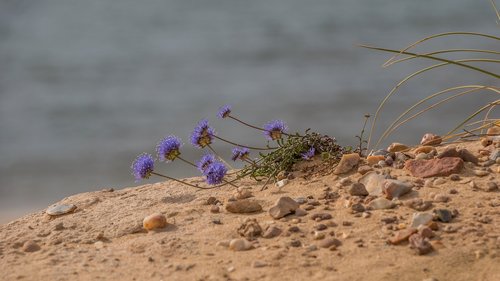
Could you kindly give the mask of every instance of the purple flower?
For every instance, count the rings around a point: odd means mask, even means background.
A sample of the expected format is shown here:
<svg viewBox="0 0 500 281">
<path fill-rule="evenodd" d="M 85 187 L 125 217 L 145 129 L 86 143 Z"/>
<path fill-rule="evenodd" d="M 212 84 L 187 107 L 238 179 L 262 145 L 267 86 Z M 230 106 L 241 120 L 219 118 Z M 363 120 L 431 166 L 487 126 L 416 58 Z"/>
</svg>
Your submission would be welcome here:
<svg viewBox="0 0 500 281">
<path fill-rule="evenodd" d="M 197 125 L 192 133 L 190 138 L 191 142 L 195 147 L 202 148 L 210 144 L 211 144 L 214 134 L 215 136 L 215 131 L 210 127 L 207 119 L 202 119 Z"/>
<path fill-rule="evenodd" d="M 231 106 L 229 105 L 225 105 L 223 106 L 219 109 L 218 116 L 220 118 L 226 118 L 231 112 Z"/>
<path fill-rule="evenodd" d="M 313 158 L 315 154 L 315 148 L 313 147 L 311 147 L 308 151 L 301 154 L 302 158 L 302 159 L 307 160 L 309 160 Z"/>
<path fill-rule="evenodd" d="M 238 159 L 242 159 L 242 160 L 249 155 L 249 149 L 247 148 L 243 148 L 237 147 L 232 150 L 232 154 L 231 158 L 234 162 L 235 161 Z"/>
<path fill-rule="evenodd" d="M 197 166 L 198 170 L 202 173 L 206 173 L 205 172 L 210 164 L 214 163 L 216 161 L 216 157 L 212 154 L 207 153 L 198 161 Z"/>
<path fill-rule="evenodd" d="M 264 125 L 264 133 L 266 137 L 270 140 L 274 140 L 281 139 L 283 133 L 287 132 L 287 127 L 283 120 L 274 120 L 269 122 Z"/>
<path fill-rule="evenodd" d="M 178 137 L 172 135 L 166 137 L 159 142 L 156 147 L 157 156 L 159 160 L 160 161 L 164 161 L 169 162 L 175 160 L 180 154 L 179 148 L 182 146 L 181 141 Z"/>
<path fill-rule="evenodd" d="M 142 179 L 146 179 L 149 178 L 154 169 L 154 161 L 152 155 L 147 153 L 143 153 L 138 156 L 134 161 L 131 167 L 132 169 L 132 173 L 134 176 L 136 180 L 136 182 Z"/>
<path fill-rule="evenodd" d="M 204 173 L 205 177 L 206 175 L 206 180 L 208 184 L 213 185 L 221 184 L 223 181 L 223 179 L 227 172 L 227 169 L 224 164 L 218 161 L 215 161 L 208 166 Z"/>
</svg>

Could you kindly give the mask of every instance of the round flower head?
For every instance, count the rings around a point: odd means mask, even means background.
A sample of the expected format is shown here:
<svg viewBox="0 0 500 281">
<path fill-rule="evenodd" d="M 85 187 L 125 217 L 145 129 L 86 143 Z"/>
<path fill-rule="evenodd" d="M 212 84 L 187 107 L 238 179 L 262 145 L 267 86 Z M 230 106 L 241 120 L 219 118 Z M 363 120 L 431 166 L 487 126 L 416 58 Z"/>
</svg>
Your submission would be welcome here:
<svg viewBox="0 0 500 281">
<path fill-rule="evenodd" d="M 209 125 L 208 120 L 204 119 L 203 118 L 197 125 L 191 135 L 191 142 L 195 147 L 202 148 L 210 144 L 211 144 L 214 134 L 215 136 L 215 131 Z"/>
<path fill-rule="evenodd" d="M 309 150 L 301 154 L 302 158 L 302 159 L 307 160 L 309 160 L 314 157 L 315 153 L 315 148 L 313 147 L 312 146 Z"/>
<path fill-rule="evenodd" d="M 231 112 L 231 106 L 229 105 L 225 105 L 223 106 L 219 109 L 218 116 L 220 118 L 226 118 Z"/>
<path fill-rule="evenodd" d="M 157 145 L 156 150 L 159 161 L 168 161 L 166 162 L 172 161 L 180 155 L 180 151 L 179 150 L 181 146 L 182 146 L 181 141 L 178 137 L 172 135 L 166 137 L 160 141 Z"/>
<path fill-rule="evenodd" d="M 287 127 L 284 121 L 280 120 L 274 120 L 269 122 L 264 125 L 264 133 L 266 137 L 270 140 L 274 140 L 281 139 L 283 133 L 287 132 Z"/>
<path fill-rule="evenodd" d="M 197 166 L 198 170 L 204 174 L 210 164 L 214 163 L 216 160 L 215 156 L 212 154 L 207 153 L 198 161 Z"/>
<path fill-rule="evenodd" d="M 232 150 L 232 154 L 231 158 L 234 162 L 235 161 L 238 159 L 243 159 L 249 155 L 249 149 L 247 148 L 243 148 L 237 147 Z"/>
<path fill-rule="evenodd" d="M 215 161 L 208 166 L 204 173 L 205 177 L 206 175 L 206 180 L 208 184 L 213 185 L 221 184 L 223 181 L 223 179 L 227 172 L 227 169 L 224 164 L 218 161 Z"/>
<path fill-rule="evenodd" d="M 146 179 L 149 178 L 154 169 L 154 161 L 152 155 L 147 153 L 143 153 L 138 156 L 134 161 L 131 167 L 132 169 L 132 173 L 134 176 L 136 180 L 136 182 L 142 179 Z"/>
</svg>

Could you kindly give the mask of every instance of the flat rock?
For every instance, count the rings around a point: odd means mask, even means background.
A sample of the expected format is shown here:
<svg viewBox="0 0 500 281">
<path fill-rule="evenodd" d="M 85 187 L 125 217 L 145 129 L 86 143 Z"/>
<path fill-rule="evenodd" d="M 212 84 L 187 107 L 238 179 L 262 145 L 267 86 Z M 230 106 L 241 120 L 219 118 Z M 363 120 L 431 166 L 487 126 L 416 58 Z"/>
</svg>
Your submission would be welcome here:
<svg viewBox="0 0 500 281">
<path fill-rule="evenodd" d="M 367 157 L 367 163 L 370 165 L 374 165 L 378 163 L 379 161 L 383 161 L 385 160 L 385 156 L 383 155 L 371 155 Z"/>
<path fill-rule="evenodd" d="M 282 232 L 282 231 L 279 227 L 275 226 L 269 226 L 266 230 L 262 236 L 263 238 L 267 238 L 268 239 L 273 238 L 279 236 Z"/>
<path fill-rule="evenodd" d="M 433 251 L 433 247 L 432 246 L 429 242 L 427 238 L 422 237 L 420 234 L 416 233 L 417 234 L 414 234 L 409 237 L 410 247 L 415 250 L 415 252 L 419 255 L 424 255 L 429 253 Z"/>
<path fill-rule="evenodd" d="M 398 180 L 391 179 L 387 179 L 383 181 L 382 186 L 383 193 L 384 193 L 387 199 L 399 198 L 409 192 L 413 188 L 413 184 L 411 183 Z"/>
<path fill-rule="evenodd" d="M 342 244 L 341 241 L 335 238 L 328 238 L 321 240 L 318 244 L 319 247 L 324 248 L 329 248 L 333 246 L 337 247 L 341 245 Z"/>
<path fill-rule="evenodd" d="M 426 160 L 410 160 L 406 161 L 405 165 L 405 169 L 409 170 L 411 174 L 415 177 L 420 177 L 424 178 L 431 177 L 448 176 L 452 174 L 460 173 L 464 165 L 462 159 L 457 157 L 443 157 L 445 158 Z"/>
<path fill-rule="evenodd" d="M 365 196 L 369 195 L 369 194 L 364 185 L 365 184 L 359 183 L 353 183 L 348 189 L 349 194 L 355 196 Z"/>
<path fill-rule="evenodd" d="M 75 206 L 77 205 L 69 204 L 55 204 L 57 205 L 53 205 L 48 208 L 47 208 L 46 212 L 48 215 L 55 216 L 61 215 L 73 212 L 77 207 Z"/>
<path fill-rule="evenodd" d="M 412 235 L 418 231 L 416 229 L 408 228 L 396 232 L 394 236 L 389 239 L 389 243 L 396 245 L 408 240 L 408 238 Z"/>
<path fill-rule="evenodd" d="M 363 184 L 369 195 L 378 196 L 382 194 L 383 193 L 382 186 L 382 185 L 386 178 L 382 175 L 378 174 L 375 172 L 369 172 L 361 177 L 358 181 L 358 182 Z"/>
<path fill-rule="evenodd" d="M 299 208 L 299 203 L 289 197 L 280 197 L 276 202 L 269 210 L 269 214 L 275 219 L 278 219 L 283 217 L 289 214 L 294 213 L 297 208 Z"/>
<path fill-rule="evenodd" d="M 452 146 L 453 147 L 448 147 L 444 150 L 436 155 L 436 158 L 455 157 L 460 157 L 460 153 L 456 150 L 456 147 Z"/>
<path fill-rule="evenodd" d="M 344 154 L 341 159 L 338 165 L 334 171 L 334 174 L 341 174 L 346 173 L 353 169 L 358 163 L 360 159 L 360 158 L 359 154 L 355 153 L 350 153 L 352 154 Z"/>
<path fill-rule="evenodd" d="M 399 143 L 392 143 L 387 149 L 387 151 L 392 152 L 400 152 L 409 150 L 409 147 L 406 145 Z"/>
<path fill-rule="evenodd" d="M 240 200 L 229 202 L 226 205 L 226 209 L 228 212 L 235 213 L 251 213 L 258 212 L 262 211 L 262 206 L 257 202 L 252 200 L 244 199 L 245 200 Z"/>
<path fill-rule="evenodd" d="M 373 210 L 390 209 L 395 207 L 395 204 L 391 201 L 385 198 L 381 197 L 379 198 L 377 198 L 368 203 L 368 207 Z"/>
<path fill-rule="evenodd" d="M 249 250 L 253 248 L 253 246 L 251 242 L 245 239 L 232 239 L 229 244 L 229 249 L 235 251 L 244 251 Z"/>
<path fill-rule="evenodd" d="M 412 219 L 410 225 L 410 227 L 416 229 L 421 225 L 425 225 L 429 224 L 432 220 L 433 219 L 433 215 L 431 213 L 419 212 L 418 212 L 413 214 Z"/>
</svg>

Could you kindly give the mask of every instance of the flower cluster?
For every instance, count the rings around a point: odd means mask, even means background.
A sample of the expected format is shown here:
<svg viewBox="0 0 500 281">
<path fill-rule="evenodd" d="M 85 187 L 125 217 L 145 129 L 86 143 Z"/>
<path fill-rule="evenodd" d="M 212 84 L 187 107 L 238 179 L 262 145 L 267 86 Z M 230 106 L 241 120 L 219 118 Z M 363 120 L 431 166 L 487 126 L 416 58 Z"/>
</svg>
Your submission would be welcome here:
<svg viewBox="0 0 500 281">
<path fill-rule="evenodd" d="M 231 106 L 227 105 L 222 106 L 219 110 L 219 111 L 217 115 L 220 118 L 226 118 L 231 112 Z"/>
<path fill-rule="evenodd" d="M 302 158 L 302 159 L 307 160 L 309 160 L 313 158 L 315 154 L 315 148 L 313 147 L 312 146 L 309 150 L 301 154 Z"/>
<path fill-rule="evenodd" d="M 227 170 L 226 166 L 222 163 L 218 161 L 214 161 L 214 162 L 208 165 L 203 174 L 206 176 L 207 183 L 211 185 L 217 185 L 222 183 L 227 172 Z"/>
<path fill-rule="evenodd" d="M 264 135 L 270 140 L 277 140 L 282 138 L 282 134 L 285 134 L 288 128 L 287 127 L 284 121 L 280 120 L 274 120 L 269 122 L 264 125 Z"/>
<path fill-rule="evenodd" d="M 232 154 L 231 158 L 234 162 L 235 161 L 239 159 L 243 160 L 247 157 L 248 157 L 250 150 L 247 148 L 246 148 L 237 147 L 232 150 Z"/>
<path fill-rule="evenodd" d="M 181 141 L 178 137 L 174 136 L 171 135 L 166 137 L 160 141 L 157 145 L 156 150 L 159 161 L 164 162 L 162 161 L 169 162 L 175 160 L 180 154 L 180 147 L 182 146 Z"/>
<path fill-rule="evenodd" d="M 202 148 L 211 144 L 214 136 L 215 135 L 215 131 L 209 125 L 209 123 L 207 119 L 202 119 L 197 125 L 192 133 L 190 138 L 191 142 L 195 147 Z"/>
<path fill-rule="evenodd" d="M 142 179 L 146 179 L 150 177 L 151 174 L 154 170 L 154 161 L 152 155 L 147 153 L 143 153 L 138 156 L 133 163 L 131 167 L 132 169 L 132 173 L 134 176 L 136 180 L 136 182 Z"/>
</svg>

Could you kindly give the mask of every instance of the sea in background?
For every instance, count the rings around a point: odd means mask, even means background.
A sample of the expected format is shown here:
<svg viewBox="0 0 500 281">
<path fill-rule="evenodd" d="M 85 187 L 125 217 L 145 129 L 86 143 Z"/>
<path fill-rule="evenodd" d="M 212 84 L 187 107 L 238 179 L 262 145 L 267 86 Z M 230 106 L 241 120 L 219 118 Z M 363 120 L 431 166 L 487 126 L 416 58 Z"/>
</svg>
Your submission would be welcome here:
<svg viewBox="0 0 500 281">
<path fill-rule="evenodd" d="M 189 145 L 189 133 L 200 119 L 209 118 L 220 136 L 251 145 L 264 144 L 263 134 L 227 120 L 217 120 L 216 113 L 220 105 L 231 104 L 235 115 L 258 126 L 272 119 L 284 119 L 292 131 L 303 131 L 308 128 L 335 137 L 341 145 L 356 145 L 355 136 L 361 131 L 364 113 L 373 113 L 381 100 L 400 79 L 428 63 L 420 60 L 383 69 L 381 65 L 390 55 L 357 47 L 361 43 L 393 48 L 401 48 L 427 35 L 450 31 L 477 31 L 498 36 L 499 26 L 489 0 L 372 0 L 368 1 L 338 0 L 202 0 L 84 0 L 0 0 L 0 224 L 30 211 L 39 210 L 73 193 L 136 185 L 129 168 L 134 157 L 143 151 L 154 152 L 155 143 L 165 135 L 176 134 L 185 140 L 183 152 L 186 158 L 196 159 L 203 153 Z M 396 116 L 418 99 L 449 86 L 481 83 L 495 85 L 494 79 L 454 67 L 444 71 L 435 71 L 408 83 L 389 103 L 377 126 L 379 133 Z M 426 131 L 442 134 L 495 96 L 485 92 L 449 104 L 408 124 L 388 140 L 415 144 Z M 427 45 L 419 51 L 457 47 L 499 50 L 499 41 L 478 38 L 449 37 Z M 176 177 L 196 176 L 198 172 L 182 163 L 158 164 L 158 170 Z M 215 142 L 215 148 L 226 156 L 231 147 Z M 161 181 L 156 178 L 145 182 Z"/>
</svg>

